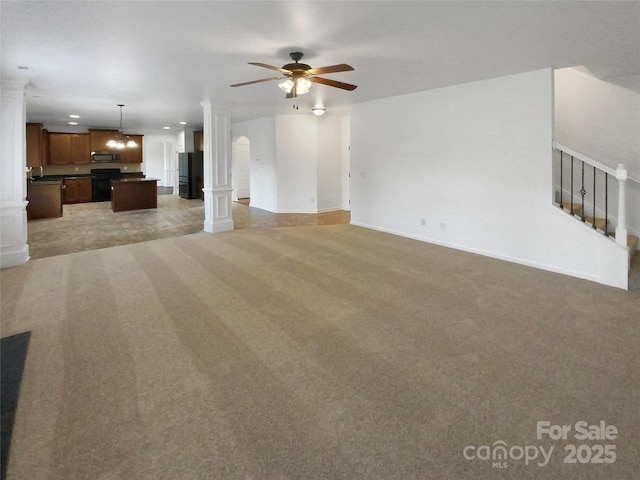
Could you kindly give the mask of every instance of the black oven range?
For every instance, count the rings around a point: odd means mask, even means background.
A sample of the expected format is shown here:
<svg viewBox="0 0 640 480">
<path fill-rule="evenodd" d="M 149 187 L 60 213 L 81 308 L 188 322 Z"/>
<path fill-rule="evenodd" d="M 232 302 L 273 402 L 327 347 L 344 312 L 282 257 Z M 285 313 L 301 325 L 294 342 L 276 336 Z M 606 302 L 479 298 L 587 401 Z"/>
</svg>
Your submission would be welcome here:
<svg viewBox="0 0 640 480">
<path fill-rule="evenodd" d="M 92 202 L 111 201 L 111 181 L 122 178 L 120 169 L 108 168 L 104 168 L 102 169 L 91 169 L 92 195 Z"/>
</svg>

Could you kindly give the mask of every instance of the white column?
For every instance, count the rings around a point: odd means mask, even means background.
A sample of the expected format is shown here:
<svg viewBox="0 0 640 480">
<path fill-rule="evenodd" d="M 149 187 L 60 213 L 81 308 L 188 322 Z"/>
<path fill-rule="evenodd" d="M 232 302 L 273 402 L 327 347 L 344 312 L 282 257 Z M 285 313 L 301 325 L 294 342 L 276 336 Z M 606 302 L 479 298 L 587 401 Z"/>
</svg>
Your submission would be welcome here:
<svg viewBox="0 0 640 480">
<path fill-rule="evenodd" d="M 29 258 L 29 248 L 27 242 L 26 189 L 26 131 L 25 126 L 26 120 L 24 95 L 25 89 L 25 81 L 14 81 L 2 79 L 1 106 L 1 126 L 0 189 L 0 267 L 10 267 L 24 264 Z"/>
<path fill-rule="evenodd" d="M 626 211 L 626 194 L 625 189 L 626 181 L 628 177 L 626 168 L 624 164 L 618 164 L 616 171 L 616 178 L 618 182 L 618 215 L 616 231 L 615 230 L 616 243 L 627 248 L 627 240 Z"/>
<path fill-rule="evenodd" d="M 201 101 L 204 113 L 203 144 L 204 176 L 204 195 L 205 211 L 204 230 L 211 233 L 233 230 L 232 208 L 231 161 L 231 147 L 230 114 L 226 108 L 213 108 L 210 100 Z"/>
</svg>

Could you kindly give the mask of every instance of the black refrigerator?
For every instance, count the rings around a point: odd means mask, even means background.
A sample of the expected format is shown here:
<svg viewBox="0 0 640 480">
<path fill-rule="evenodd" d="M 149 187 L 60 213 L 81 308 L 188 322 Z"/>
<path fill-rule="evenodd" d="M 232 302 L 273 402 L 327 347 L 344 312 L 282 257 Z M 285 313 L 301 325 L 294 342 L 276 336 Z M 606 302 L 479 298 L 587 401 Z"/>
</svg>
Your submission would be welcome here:
<svg viewBox="0 0 640 480">
<path fill-rule="evenodd" d="M 179 153 L 179 196 L 188 199 L 205 199 L 202 190 L 204 185 L 203 178 L 203 152 Z"/>
</svg>

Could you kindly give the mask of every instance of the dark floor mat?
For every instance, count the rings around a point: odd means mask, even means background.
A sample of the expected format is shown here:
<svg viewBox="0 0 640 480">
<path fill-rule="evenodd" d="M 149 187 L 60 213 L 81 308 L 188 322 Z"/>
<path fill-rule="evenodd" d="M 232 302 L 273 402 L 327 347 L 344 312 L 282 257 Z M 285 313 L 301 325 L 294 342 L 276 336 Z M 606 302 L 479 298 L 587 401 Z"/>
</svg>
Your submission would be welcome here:
<svg viewBox="0 0 640 480">
<path fill-rule="evenodd" d="M 0 339 L 0 380 L 1 396 L 0 400 L 1 420 L 1 458 L 1 467 L 0 478 L 4 480 L 6 476 L 13 425 L 18 402 L 20 386 L 30 338 L 31 332 L 25 332 Z"/>
</svg>

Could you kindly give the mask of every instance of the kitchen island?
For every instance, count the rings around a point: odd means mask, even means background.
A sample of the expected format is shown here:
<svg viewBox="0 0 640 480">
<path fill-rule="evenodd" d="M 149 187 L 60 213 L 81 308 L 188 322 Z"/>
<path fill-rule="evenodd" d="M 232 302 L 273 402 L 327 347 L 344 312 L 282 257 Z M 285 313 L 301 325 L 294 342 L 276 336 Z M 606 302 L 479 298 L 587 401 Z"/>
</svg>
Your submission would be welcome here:
<svg viewBox="0 0 640 480">
<path fill-rule="evenodd" d="M 62 217 L 63 213 L 63 180 L 39 181 L 27 180 L 27 199 L 28 203 L 26 209 L 28 220 L 48 218 Z"/>
<path fill-rule="evenodd" d="M 141 178 L 125 178 L 111 181 L 111 207 L 113 212 L 157 208 L 157 179 Z"/>
</svg>

